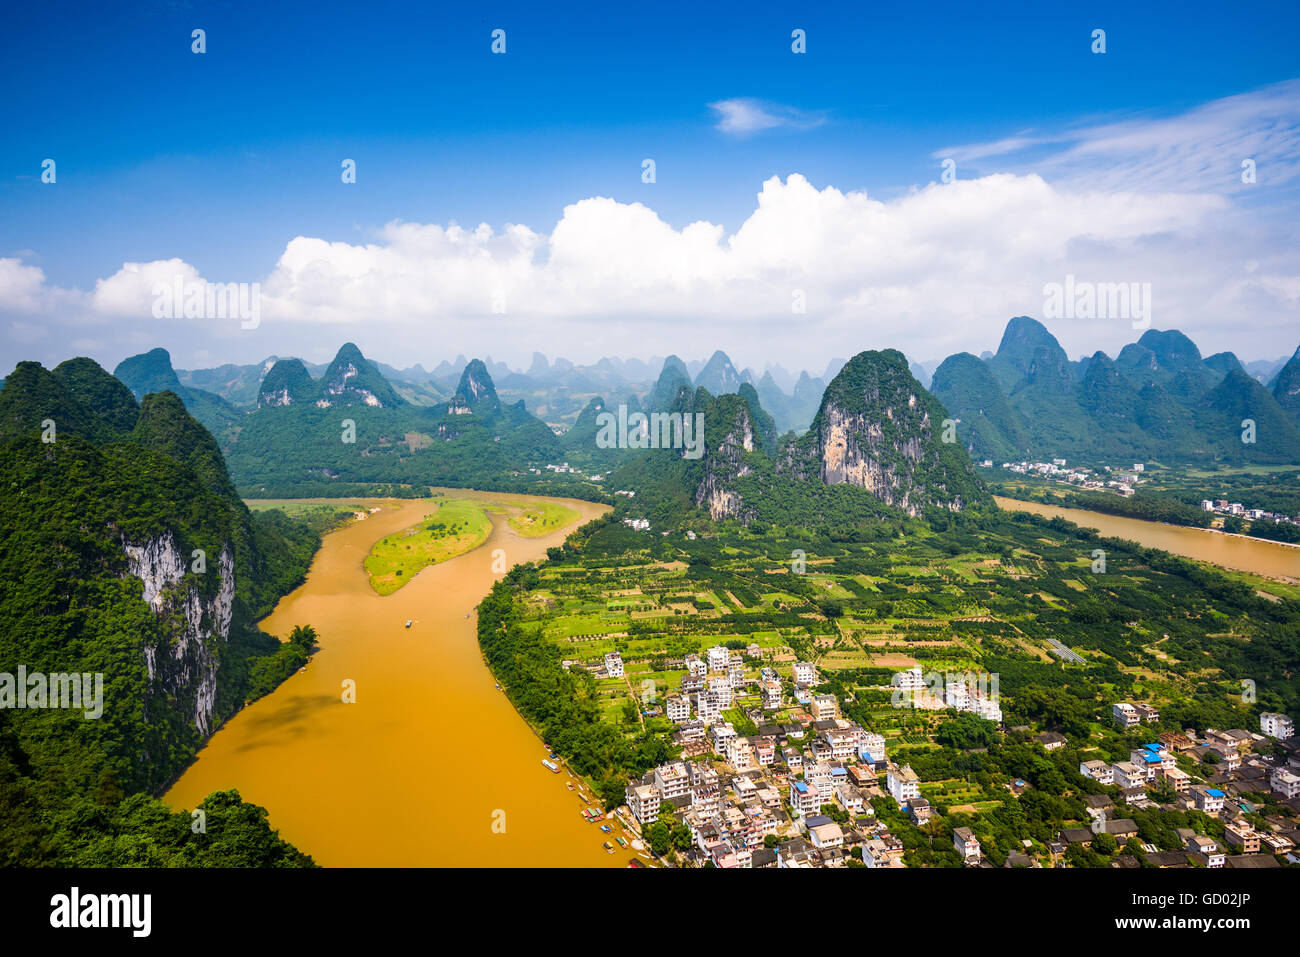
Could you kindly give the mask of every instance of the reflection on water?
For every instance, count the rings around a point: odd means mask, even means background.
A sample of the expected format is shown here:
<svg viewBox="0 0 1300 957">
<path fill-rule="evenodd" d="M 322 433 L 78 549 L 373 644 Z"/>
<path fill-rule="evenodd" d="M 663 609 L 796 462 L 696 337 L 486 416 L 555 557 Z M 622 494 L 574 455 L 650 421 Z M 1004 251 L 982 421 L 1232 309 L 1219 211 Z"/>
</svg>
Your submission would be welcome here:
<svg viewBox="0 0 1300 957">
<path fill-rule="evenodd" d="M 283 639 L 295 624 L 312 624 L 320 634 L 320 649 L 309 665 L 270 694 L 232 717 L 164 797 L 175 808 L 192 808 L 211 791 L 236 788 L 244 798 L 268 808 L 272 827 L 323 865 L 622 866 L 630 853 L 607 854 L 600 845 L 611 837 L 579 817 L 583 805 L 565 786 L 568 774 L 552 774 L 543 767 L 544 747 L 495 685 L 478 649 L 473 609 L 500 575 L 492 572 L 492 551 L 504 548 L 508 565 L 540 559 L 574 527 L 605 512 L 605 506 L 566 500 L 582 517 L 572 526 L 548 536 L 525 539 L 509 528 L 505 515 L 492 515 L 493 532 L 479 549 L 422 571 L 396 593 L 380 598 L 370 589 L 362 561 L 375 540 L 416 523 L 433 510 L 433 501 L 385 502 L 381 511 L 327 536 L 303 586 L 284 598 L 261 627 Z M 539 499 L 448 489 L 450 495 L 506 504 Z M 342 704 L 344 681 L 355 681 L 355 704 Z M 504 834 L 492 827 L 504 811 Z"/>
<path fill-rule="evenodd" d="M 1048 517 L 1062 517 L 1081 526 L 1097 529 L 1102 535 L 1136 541 L 1147 547 L 1158 548 L 1174 554 L 1268 577 L 1293 580 L 1300 576 L 1300 549 L 1282 544 L 1224 534 L 1216 531 L 1163 524 L 1087 510 L 995 497 L 997 504 L 1004 509 L 1024 511 Z"/>
</svg>

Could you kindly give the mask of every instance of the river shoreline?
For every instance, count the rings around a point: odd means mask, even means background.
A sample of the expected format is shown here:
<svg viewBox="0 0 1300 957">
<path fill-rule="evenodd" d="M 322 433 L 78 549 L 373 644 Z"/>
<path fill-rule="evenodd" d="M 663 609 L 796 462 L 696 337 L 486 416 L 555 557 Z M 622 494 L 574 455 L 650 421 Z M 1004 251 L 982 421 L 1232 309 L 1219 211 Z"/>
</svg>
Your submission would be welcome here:
<svg viewBox="0 0 1300 957">
<path fill-rule="evenodd" d="M 1061 517 L 1082 527 L 1092 528 L 1105 536 L 1135 541 L 1145 547 L 1158 548 L 1180 556 L 1234 571 L 1244 572 L 1286 583 L 1300 583 L 1300 545 L 1275 541 L 1214 529 L 1185 526 L 1115 515 L 1090 510 L 994 495 L 995 502 L 1006 511 L 1022 511 L 1046 517 Z M 1222 554 L 1225 543 L 1232 543 L 1226 549 L 1230 554 Z"/>
<path fill-rule="evenodd" d="M 479 548 L 423 569 L 398 591 L 379 597 L 371 588 L 362 563 L 372 542 L 421 520 L 438 500 L 311 500 L 317 503 L 380 505 L 380 511 L 327 533 L 302 585 L 283 598 L 261 625 L 265 632 L 283 637 L 294 624 L 311 623 L 321 637 L 310 665 L 229 718 L 163 796 L 173 808 L 193 808 L 211 791 L 237 789 L 244 799 L 267 808 L 271 826 L 323 866 L 625 866 L 632 853 L 608 854 L 601 846 L 608 836 L 581 818 L 581 802 L 541 762 L 546 756 L 535 731 L 516 711 L 481 658 L 474 609 L 502 575 L 498 552 L 504 551 L 506 567 L 539 559 L 582 523 L 603 514 L 609 506 L 572 499 L 455 489 L 447 494 L 488 504 L 562 503 L 578 512 L 575 521 L 546 535 L 530 538 L 515 533 L 503 516 L 489 513 L 494 530 Z M 352 704 L 341 700 L 350 686 L 356 690 Z"/>
</svg>

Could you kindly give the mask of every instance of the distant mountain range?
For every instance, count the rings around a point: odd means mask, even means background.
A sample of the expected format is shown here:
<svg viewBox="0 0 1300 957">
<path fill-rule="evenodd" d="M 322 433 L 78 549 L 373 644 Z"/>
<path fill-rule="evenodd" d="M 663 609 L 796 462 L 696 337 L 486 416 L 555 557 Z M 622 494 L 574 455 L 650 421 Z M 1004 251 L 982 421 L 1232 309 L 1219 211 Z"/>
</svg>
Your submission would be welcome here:
<svg viewBox="0 0 1300 957">
<path fill-rule="evenodd" d="M 935 371 L 931 390 L 959 423 L 958 435 L 974 457 L 1000 461 L 1056 457 L 1173 462 L 1211 461 L 1275 463 L 1300 462 L 1300 355 L 1293 355 L 1266 385 L 1256 380 L 1232 353 L 1219 353 L 1204 360 L 1194 343 L 1180 332 L 1147 330 L 1137 342 L 1125 346 L 1114 360 L 1102 351 L 1072 363 L 1053 335 L 1037 320 L 1021 316 L 1009 321 L 996 353 L 978 358 L 967 352 L 948 357 Z"/>
</svg>

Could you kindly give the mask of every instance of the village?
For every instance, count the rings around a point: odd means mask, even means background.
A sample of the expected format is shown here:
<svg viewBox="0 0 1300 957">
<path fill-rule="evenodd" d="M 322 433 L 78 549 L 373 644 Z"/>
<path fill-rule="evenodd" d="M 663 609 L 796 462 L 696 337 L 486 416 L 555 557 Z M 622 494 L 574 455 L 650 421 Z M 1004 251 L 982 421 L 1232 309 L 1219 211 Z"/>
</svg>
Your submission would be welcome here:
<svg viewBox="0 0 1300 957">
<path fill-rule="evenodd" d="M 933 837 L 944 834 L 961 866 L 992 868 L 971 826 L 945 827 L 913 767 L 890 760 L 885 737 L 843 717 L 836 695 L 817 692 L 818 676 L 811 662 L 795 662 L 786 681 L 768 666 L 751 675 L 760 649 L 755 645 L 740 651 L 719 645 L 685 659 L 681 689 L 646 711 L 665 715 L 677 728 L 673 738 L 683 757 L 659 766 L 626 785 L 624 824 L 653 845 L 652 830 L 669 826 L 677 865 L 728 868 L 905 867 L 905 845 L 890 827 L 900 817 Z M 1025 839 L 1022 851 L 1007 855 L 1002 867 L 1069 867 L 1071 845 L 1113 847 L 1135 842 L 1141 855 L 1115 855 L 1110 867 L 1274 867 L 1299 863 L 1300 745 L 1289 717 L 1267 712 L 1260 715 L 1260 731 L 1160 732 L 1152 741 L 1134 747 L 1125 761 L 1084 760 L 1077 773 L 1103 787 L 1083 797 L 1087 818 L 1063 828 L 1047 844 Z M 1000 723 L 996 697 L 974 675 L 923 676 L 917 667 L 896 672 L 891 684 L 892 700 L 900 707 L 967 712 Z M 1182 847 L 1167 851 L 1140 839 L 1140 828 L 1125 810 L 1155 808 L 1198 812 L 1221 826 L 1178 829 Z M 1160 719 L 1158 709 L 1140 702 L 1118 702 L 1111 709 L 1115 728 L 1137 732 Z M 1288 812 L 1252 823 L 1258 796 L 1271 793 Z M 1030 739 L 1048 754 L 1068 746 L 1064 734 L 1044 731 Z M 600 669 L 607 678 L 623 675 L 622 658 L 615 652 L 606 655 Z M 722 712 L 738 708 L 754 728 L 742 735 Z M 1272 759 L 1252 752 L 1264 741 L 1277 747 Z M 1006 784 L 1013 795 L 1029 788 L 1019 779 Z"/>
</svg>

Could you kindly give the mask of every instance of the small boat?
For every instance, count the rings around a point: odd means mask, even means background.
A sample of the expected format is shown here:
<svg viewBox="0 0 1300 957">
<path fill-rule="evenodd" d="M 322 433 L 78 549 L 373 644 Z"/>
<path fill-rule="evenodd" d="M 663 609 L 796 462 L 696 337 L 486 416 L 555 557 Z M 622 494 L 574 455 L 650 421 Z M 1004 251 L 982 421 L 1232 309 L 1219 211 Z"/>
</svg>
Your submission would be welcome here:
<svg viewBox="0 0 1300 957">
<path fill-rule="evenodd" d="M 575 790 L 574 782 L 570 781 L 565 783 L 568 790 L 573 791 Z"/>
<path fill-rule="evenodd" d="M 612 827 L 607 824 L 602 824 L 599 829 L 604 833 L 612 833 Z"/>
<path fill-rule="evenodd" d="M 405 623 L 405 628 L 410 629 L 413 623 L 413 620 L 407 620 Z"/>
<path fill-rule="evenodd" d="M 629 846 L 627 842 L 622 836 L 617 836 L 615 839 L 618 844 L 621 848 L 625 849 Z"/>
<path fill-rule="evenodd" d="M 643 869 L 644 865 L 635 858 L 628 863 L 627 868 L 630 869 Z"/>
<path fill-rule="evenodd" d="M 501 687 L 499 683 L 495 683 L 494 686 L 495 690 L 500 690 Z"/>
<path fill-rule="evenodd" d="M 549 760 L 543 760 L 542 763 L 546 768 L 554 773 L 559 773 L 560 770 L 558 766 Z"/>
<path fill-rule="evenodd" d="M 603 843 L 603 847 L 608 853 L 612 854 L 616 852 L 615 847 L 608 841 Z"/>
</svg>

